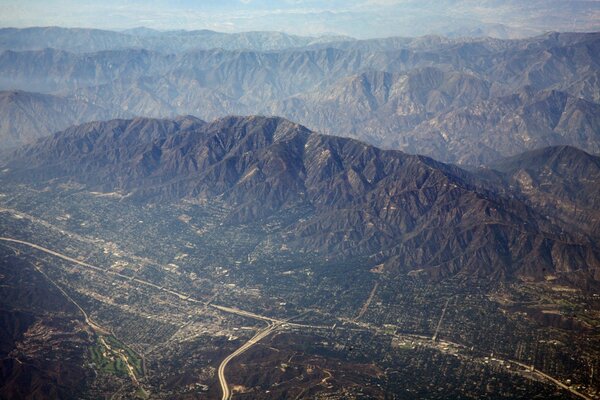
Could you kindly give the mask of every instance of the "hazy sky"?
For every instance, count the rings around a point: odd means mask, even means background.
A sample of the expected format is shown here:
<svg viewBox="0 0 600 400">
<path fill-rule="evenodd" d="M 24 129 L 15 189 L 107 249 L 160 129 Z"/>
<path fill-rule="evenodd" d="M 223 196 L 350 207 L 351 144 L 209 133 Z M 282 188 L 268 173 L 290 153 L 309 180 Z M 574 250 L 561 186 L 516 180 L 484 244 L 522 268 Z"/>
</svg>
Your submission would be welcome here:
<svg viewBox="0 0 600 400">
<path fill-rule="evenodd" d="M 274 30 L 300 34 L 317 34 L 332 33 L 348 35 L 361 38 L 449 32 L 453 30 L 468 29 L 500 23 L 517 30 L 529 31 L 566 30 L 600 30 L 600 1 L 596 0 L 435 0 L 331 0 L 327 1 L 305 0 L 171 0 L 120 1 L 109 0 L 0 0 L 0 26 L 7 27 L 46 26 L 88 27 L 108 29 L 122 29 L 143 26 L 159 29 L 209 29 L 228 32 L 255 30 Z"/>
</svg>

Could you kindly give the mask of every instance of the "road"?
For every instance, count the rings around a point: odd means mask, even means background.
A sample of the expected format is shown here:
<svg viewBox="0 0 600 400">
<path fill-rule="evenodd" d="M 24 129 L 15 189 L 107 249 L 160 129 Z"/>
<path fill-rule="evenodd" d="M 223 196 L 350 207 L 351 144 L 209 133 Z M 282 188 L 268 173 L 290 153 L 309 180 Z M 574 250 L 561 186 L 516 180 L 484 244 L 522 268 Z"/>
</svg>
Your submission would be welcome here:
<svg viewBox="0 0 600 400">
<path fill-rule="evenodd" d="M 432 341 L 436 341 L 438 336 L 439 331 L 442 325 L 443 320 L 448 306 L 449 302 L 451 299 L 452 298 L 448 298 L 445 304 L 443 309 L 435 331 L 433 336 L 432 337 Z"/>
<path fill-rule="evenodd" d="M 80 305 L 53 280 L 49 277 L 46 273 L 36 266 L 32 264 L 35 269 L 43 276 L 54 286 L 59 290 L 64 297 L 68 299 L 71 303 L 75 305 L 77 309 L 81 312 L 87 325 L 91 327 L 95 331 L 104 335 L 110 334 L 110 332 L 92 320 L 89 316 Z"/>
<path fill-rule="evenodd" d="M 552 377 L 539 370 L 535 369 L 531 371 L 531 372 L 537 375 L 550 381 L 559 387 L 564 389 L 581 398 L 587 400 L 593 400 L 592 398 L 582 393 Z M 530 366 L 514 360 L 506 360 L 512 363 L 520 366 L 526 369 L 530 370 Z"/>
<path fill-rule="evenodd" d="M 22 244 L 81 266 L 92 269 L 99 272 L 119 277 L 129 281 L 133 281 L 145 286 L 151 287 L 157 290 L 165 292 L 175 296 L 182 300 L 198 304 L 205 305 L 205 302 L 194 298 L 188 295 L 153 283 L 139 278 L 134 278 L 109 269 L 104 269 L 54 251 L 27 241 L 4 237 L 0 237 L 0 241 Z M 211 303 L 209 306 L 220 311 L 271 323 L 282 323 L 285 321 L 277 319 L 234 308 Z"/>
<path fill-rule="evenodd" d="M 223 360 L 219 366 L 218 371 L 218 377 L 222 392 L 222 400 L 227 400 L 231 399 L 232 395 L 227 383 L 225 375 L 225 368 L 232 359 L 240 355 L 256 344 L 275 330 L 283 326 L 291 326 L 311 328 L 323 328 L 321 327 L 315 327 L 308 325 L 295 324 L 290 322 L 291 321 L 305 315 L 307 312 L 301 314 L 283 321 L 279 320 L 275 322 L 269 322 L 268 326 L 260 330 L 247 342 Z"/>
<path fill-rule="evenodd" d="M 283 322 L 278 323 L 270 323 L 267 327 L 260 330 L 247 342 L 223 360 L 219 366 L 218 371 L 218 377 L 222 392 L 222 400 L 227 400 L 231 399 L 232 395 L 227 383 L 225 375 L 225 368 L 231 360 L 245 352 L 280 326 Z"/>
<path fill-rule="evenodd" d="M 358 321 L 365 314 L 368 309 L 368 308 L 374 297 L 379 285 L 379 282 L 376 282 L 369 295 L 366 301 L 361 308 L 358 314 L 355 318 L 355 321 Z"/>
<path fill-rule="evenodd" d="M 209 306 L 221 311 L 246 317 L 271 323 L 283 323 L 284 321 L 277 319 L 260 315 L 250 312 L 234 308 L 224 306 L 210 303 Z"/>
<path fill-rule="evenodd" d="M 265 328 L 258 331 L 256 335 L 224 360 L 219 367 L 219 379 L 223 392 L 223 399 L 228 399 L 232 397 L 228 387 L 224 373 L 225 368 L 230 361 L 247 350 L 262 339 L 270 334 L 274 330 L 287 322 L 287 321 L 275 319 L 239 309 L 214 304 L 210 304 L 210 306 L 220 311 L 228 313 L 268 322 L 270 324 Z M 22 244 L 81 266 L 93 269 L 99 272 L 109 274 L 142 284 L 167 293 L 174 295 L 183 300 L 195 303 L 204 304 L 202 301 L 195 299 L 188 295 L 163 287 L 141 279 L 128 276 L 112 270 L 103 269 L 98 267 L 27 241 L 4 237 L 0 237 L 0 241 Z M 71 299 L 67 293 L 61 288 L 42 271 L 37 269 L 52 283 L 70 300 L 76 305 L 83 314 L 87 323 L 94 328 L 100 330 L 106 333 L 106 331 L 92 321 L 81 307 Z M 133 370 L 127 361 L 124 360 L 135 383 L 138 383 Z M 291 324 L 295 326 L 310 327 L 297 324 Z"/>
<path fill-rule="evenodd" d="M 111 333 L 107 330 L 92 320 L 82 307 L 59 285 L 43 271 L 32 263 L 33 268 L 43 276 L 55 287 L 60 291 L 62 295 L 74 305 L 82 314 L 87 325 L 91 327 L 95 332 L 105 335 L 110 335 Z M 101 335 L 99 339 L 102 345 L 112 352 L 119 355 L 119 356 L 123 361 L 128 369 L 129 375 L 133 383 L 137 386 L 139 386 L 139 382 L 135 374 L 134 369 L 131 365 L 127 357 L 122 350 L 116 351 L 106 342 Z M 15 241 L 14 239 L 2 238 L 0 240 L 9 241 Z"/>
<path fill-rule="evenodd" d="M 109 269 L 104 269 L 65 255 L 30 242 L 4 237 L 0 237 L 0 241 L 22 244 L 62 259 L 99 272 L 116 276 L 126 280 L 136 282 L 140 284 L 175 296 L 182 300 L 198 304 L 206 305 L 206 302 L 194 298 L 187 294 L 170 289 L 139 278 L 134 278 Z M 247 311 L 231 307 L 210 303 L 208 306 L 225 313 L 237 315 L 269 323 L 282 324 L 286 323 L 291 327 L 301 328 L 324 329 L 331 329 L 327 326 L 316 326 L 292 323 L 287 320 L 283 320 L 261 315 Z"/>
<path fill-rule="evenodd" d="M 231 399 L 231 394 L 228 388 L 224 373 L 225 368 L 232 359 L 248 350 L 251 347 L 270 334 L 270 333 L 284 324 L 291 327 L 318 329 L 329 329 L 329 327 L 323 326 L 315 326 L 291 323 L 290 320 L 281 320 L 234 308 L 214 304 L 210 304 L 210 306 L 220 311 L 250 318 L 266 322 L 269 324 L 266 328 L 258 331 L 256 335 L 224 360 L 219 367 L 219 379 L 223 392 L 222 399 Z M 21 240 L 4 237 L 0 237 L 0 241 L 22 244 L 76 264 L 93 269 L 100 272 L 117 276 L 130 281 L 134 281 L 140 284 L 174 295 L 183 300 L 204 305 L 207 303 L 193 298 L 188 295 L 166 288 L 138 278 L 134 278 L 114 271 L 100 268 L 33 243 Z M 559 387 L 566 390 L 583 399 L 588 400 L 593 400 L 592 398 L 564 384 L 558 380 L 538 370 L 533 370 L 535 374 L 550 381 Z M 448 299 L 443 310 L 442 314 L 434 335 L 431 340 L 435 341 L 450 299 Z M 93 327 L 97 329 L 103 329 L 89 319 L 81 307 L 77 307 L 83 312 L 87 322 Z M 530 367 L 515 360 L 504 360 L 528 369 Z M 59 288 L 68 298 L 68 295 L 59 287 Z"/>
</svg>

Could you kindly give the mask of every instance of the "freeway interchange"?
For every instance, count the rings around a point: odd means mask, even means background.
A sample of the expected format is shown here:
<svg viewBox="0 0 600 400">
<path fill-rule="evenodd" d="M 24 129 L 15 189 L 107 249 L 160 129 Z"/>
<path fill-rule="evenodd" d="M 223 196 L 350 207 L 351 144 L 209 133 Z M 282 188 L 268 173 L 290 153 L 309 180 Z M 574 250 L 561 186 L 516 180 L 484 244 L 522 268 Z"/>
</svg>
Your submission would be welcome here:
<svg viewBox="0 0 600 400">
<path fill-rule="evenodd" d="M 292 323 L 291 320 L 300 317 L 298 316 L 284 320 L 265 316 L 231 307 L 215 304 L 207 304 L 211 307 L 222 312 L 249 318 L 268 323 L 267 327 L 259 330 L 251 339 L 223 360 L 219 366 L 218 371 L 218 378 L 222 389 L 223 399 L 230 399 L 232 394 L 229 389 L 225 375 L 225 369 L 228 363 L 234 358 L 240 355 L 266 337 L 275 330 L 284 327 L 288 327 L 318 329 L 332 329 L 328 326 L 315 326 L 303 324 Z M 0 241 L 27 246 L 75 264 L 82 267 L 94 269 L 96 271 L 108 274 L 159 290 L 175 296 L 184 301 L 199 304 L 205 304 L 202 301 L 195 299 L 191 296 L 153 283 L 139 278 L 133 278 L 118 272 L 101 268 L 27 241 L 5 237 L 0 237 Z M 87 324 L 95 331 L 106 333 L 106 330 L 93 321 L 78 303 L 77 303 L 55 282 L 39 269 L 35 268 L 41 273 L 66 297 L 79 309 L 84 317 Z M 132 379 L 137 386 L 138 384 L 135 375 L 131 374 Z"/>
</svg>

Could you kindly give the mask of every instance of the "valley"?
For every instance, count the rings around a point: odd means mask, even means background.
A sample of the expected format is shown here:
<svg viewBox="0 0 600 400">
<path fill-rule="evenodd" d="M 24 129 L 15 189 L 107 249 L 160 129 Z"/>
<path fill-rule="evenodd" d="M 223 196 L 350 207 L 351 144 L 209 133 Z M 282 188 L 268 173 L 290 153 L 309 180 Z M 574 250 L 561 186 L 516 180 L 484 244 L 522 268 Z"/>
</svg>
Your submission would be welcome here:
<svg viewBox="0 0 600 400">
<path fill-rule="evenodd" d="M 3 193 L 1 219 L 11 236 L 2 239 L 2 247 L 36 263 L 40 270 L 91 316 L 91 328 L 101 335 L 98 325 L 108 330 L 144 359 L 146 373 L 131 374 L 92 367 L 102 378 L 102 388 L 117 388 L 116 398 L 147 392 L 159 398 L 193 393 L 210 398 L 221 395 L 218 382 L 225 382 L 237 397 L 251 396 L 254 390 L 289 396 L 297 386 L 306 395 L 325 392 L 336 398 L 351 395 L 383 396 L 388 391 L 408 397 L 419 392 L 420 384 L 393 366 L 402 360 L 419 360 L 419 370 L 433 373 L 437 383 L 447 390 L 480 395 L 487 390 L 476 385 L 482 374 L 495 374 L 513 389 L 520 386 L 524 398 L 543 389 L 546 397 L 565 398 L 567 391 L 577 398 L 593 398 L 596 353 L 590 353 L 594 327 L 587 324 L 598 319 L 600 297 L 548 283 L 482 286 L 450 281 L 433 285 L 415 275 L 402 278 L 365 270 L 348 282 L 371 282 L 375 285 L 349 285 L 333 278 L 340 266 L 321 267 L 289 257 L 269 262 L 269 271 L 263 276 L 244 254 L 255 246 L 243 230 L 202 218 L 203 206 L 181 204 L 179 209 L 146 210 L 130 204 L 125 212 L 117 205 L 118 199 L 82 191 L 43 191 L 43 201 L 26 190 L 13 190 L 35 215 L 9 208 L 17 196 Z M 229 249 L 218 262 L 204 253 L 208 247 L 185 246 L 185 258 L 176 243 L 189 243 L 193 236 L 207 237 L 217 231 L 206 243 L 236 234 L 239 248 Z M 280 378 L 251 384 L 253 375 L 263 368 L 273 368 L 277 362 L 284 366 Z M 382 370 L 371 376 L 343 371 L 374 357 Z M 113 232 L 112 219 L 124 228 L 145 223 L 144 234 Z M 82 210 L 93 210 L 103 217 L 90 228 L 93 219 L 73 211 L 84 202 L 90 204 Z M 430 369 L 444 364 L 444 379 Z M 246 357 L 252 357 L 253 372 L 244 369 Z M 404 379 L 414 382 L 406 390 L 397 388 Z M 164 231 L 171 223 L 181 227 L 170 233 Z M 22 241 L 18 237 L 36 238 L 40 244 Z M 156 386 L 158 382 L 177 382 L 177 386 Z M 204 279 L 198 279 L 200 265 L 205 266 Z M 90 362 L 99 362 L 90 349 Z M 55 206 L 36 209 L 36 203 Z M 462 368 L 480 372 L 470 376 Z M 290 365 L 282 356 L 297 360 Z M 109 238 L 118 233 L 119 242 Z M 330 365 L 331 358 L 342 364 Z M 183 209 L 187 218 L 180 218 Z"/>
<path fill-rule="evenodd" d="M 600 400 L 600 31 L 600 2 L 586 0 L 407 1 L 367 0 L 334 1 L 120 2 L 18 2 L 7 0 L 0 7 L 0 400 L 95 400 L 310 399 L 453 400 L 457 399 Z M 402 38 L 400 31 L 422 36 Z"/>
</svg>

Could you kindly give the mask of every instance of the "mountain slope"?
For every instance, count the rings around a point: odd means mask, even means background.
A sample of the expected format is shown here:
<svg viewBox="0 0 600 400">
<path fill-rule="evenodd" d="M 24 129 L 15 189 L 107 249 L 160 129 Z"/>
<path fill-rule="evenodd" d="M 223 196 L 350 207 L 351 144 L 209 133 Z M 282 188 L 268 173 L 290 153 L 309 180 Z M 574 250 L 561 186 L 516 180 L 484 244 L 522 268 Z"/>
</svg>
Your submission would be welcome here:
<svg viewBox="0 0 600 400">
<path fill-rule="evenodd" d="M 330 86 L 313 90 L 287 99 L 274 105 L 270 112 L 298 121 L 324 133 L 349 135 L 369 142 L 387 145 L 396 140 L 402 141 L 401 133 L 409 131 L 420 123 L 443 111 L 467 105 L 490 98 L 490 83 L 472 74 L 447 71 L 432 67 L 411 70 L 406 74 L 379 72 L 372 71 L 344 78 Z"/>
<path fill-rule="evenodd" d="M 502 173 L 510 184 L 516 188 L 531 204 L 565 223 L 570 224 L 573 228 L 592 235 L 596 240 L 600 240 L 600 157 L 594 156 L 570 146 L 559 146 L 539 149 L 489 164 L 489 167 Z"/>
<path fill-rule="evenodd" d="M 2 74 L 0 81 L 1 88 L 12 90 L 16 88 L 29 91 L 49 93 L 54 92 L 62 93 L 76 88 L 107 83 L 119 78 L 133 79 L 138 77 L 163 73 L 175 57 L 140 49 L 131 49 L 104 51 L 87 54 L 78 54 L 49 48 L 40 50 L 24 51 L 20 52 L 9 50 L 0 53 L 0 70 Z"/>
<path fill-rule="evenodd" d="M 120 110 L 110 111 L 92 104 L 64 97 L 18 91 L 0 92 L 0 141 L 5 148 L 16 147 L 42 137 L 48 136 L 52 133 L 65 129 L 70 126 L 93 120 L 105 120 L 128 115 Z"/>
<path fill-rule="evenodd" d="M 195 30 L 159 31 L 141 28 L 119 32 L 96 29 L 49 27 L 33 27 L 24 29 L 10 28 L 0 29 L 0 50 L 39 50 L 47 48 L 52 48 L 72 52 L 81 53 L 132 48 L 144 48 L 150 50 L 171 53 L 200 49 L 220 48 L 230 50 L 239 50 L 243 49 L 260 51 L 273 50 L 304 46 L 336 40 L 352 40 L 347 37 L 305 37 L 287 34 L 280 32 L 255 32 L 225 33 L 208 30 Z"/>
<path fill-rule="evenodd" d="M 86 353 L 93 346 L 95 339 L 94 334 L 86 324 L 79 310 L 31 264 L 14 256 L 14 251 L 2 243 L 0 247 L 0 271 L 3 282 L 0 288 L 0 319 L 2 323 L 0 329 L 0 398 L 5 399 L 19 398 L 30 399 L 80 398 L 82 393 L 91 382 Z"/>
<path fill-rule="evenodd" d="M 132 80 L 144 76 L 164 76 L 172 72 L 178 77 L 196 80 L 214 89 L 228 81 L 231 89 L 237 88 L 236 98 L 247 92 L 250 77 L 258 84 L 268 84 L 269 99 L 284 98 L 312 88 L 318 83 L 328 82 L 372 70 L 394 73 L 434 66 L 441 69 L 474 74 L 497 85 L 498 94 L 507 94 L 528 84 L 538 90 L 547 89 L 570 90 L 573 95 L 596 101 L 593 76 L 597 73 L 599 62 L 597 50 L 600 42 L 597 34 L 557 34 L 520 41 L 472 40 L 454 41 L 398 40 L 401 45 L 391 50 L 384 50 L 356 47 L 301 48 L 266 52 L 245 50 L 233 51 L 215 49 L 193 50 L 169 56 L 152 50 L 120 49 L 81 54 L 49 49 L 20 51 L 6 50 L 0 54 L 0 69 L 4 79 L 3 86 L 20 82 L 35 91 L 43 91 L 32 87 L 37 79 L 41 88 L 40 76 L 44 78 L 46 90 L 59 80 L 69 88 L 103 84 L 117 79 Z"/>
<path fill-rule="evenodd" d="M 387 271 L 393 274 L 420 273 L 437 278 L 457 274 L 466 279 L 514 279 L 520 277 L 541 279 L 547 274 L 558 274 L 568 282 L 597 281 L 600 264 L 600 250 L 593 244 L 562 230 L 523 202 L 500 195 L 490 187 L 485 190 L 475 176 L 461 169 L 396 151 L 384 151 L 350 139 L 319 135 L 284 119 L 257 117 L 229 117 L 205 125 L 198 121 L 121 120 L 76 127 L 19 150 L 8 164 L 2 180 L 45 184 L 48 180 L 78 182 L 89 190 L 118 191 L 133 199 L 146 202 L 187 200 L 224 204 L 229 224 L 248 223 L 299 207 L 310 210 L 306 218 L 293 222 L 280 233 L 264 239 L 272 245 L 285 245 L 298 254 L 307 253 L 323 259 L 333 257 L 343 260 L 359 257 L 368 265 L 384 264 Z"/>
<path fill-rule="evenodd" d="M 471 39 L 447 39 L 433 36 L 409 39 L 401 38 L 332 42 L 326 44 L 268 51 L 208 49 L 196 49 L 170 54 L 144 49 L 117 49 L 87 53 L 78 53 L 52 49 L 19 51 L 9 50 L 0 53 L 0 88 L 25 90 L 64 95 L 110 110 L 113 116 L 132 114 L 158 118 L 190 114 L 209 120 L 231 114 L 264 114 L 281 115 L 325 133 L 353 137 L 378 145 L 431 156 L 449 162 L 480 164 L 541 146 L 567 144 L 597 151 L 598 113 L 600 35 L 596 34 L 550 33 L 534 38 L 519 40 Z M 164 37 L 144 31 L 138 34 L 141 39 Z M 175 37 L 192 33 L 172 33 Z"/>
<path fill-rule="evenodd" d="M 496 98 L 448 111 L 418 125 L 412 132 L 393 142 L 405 151 L 418 152 L 446 161 L 477 165 L 507 156 L 518 154 L 524 150 L 553 145 L 568 144 L 587 149 L 592 152 L 600 152 L 600 105 L 580 99 L 563 92 L 553 91 L 536 91 L 531 88 L 526 88 L 512 95 Z"/>
</svg>

